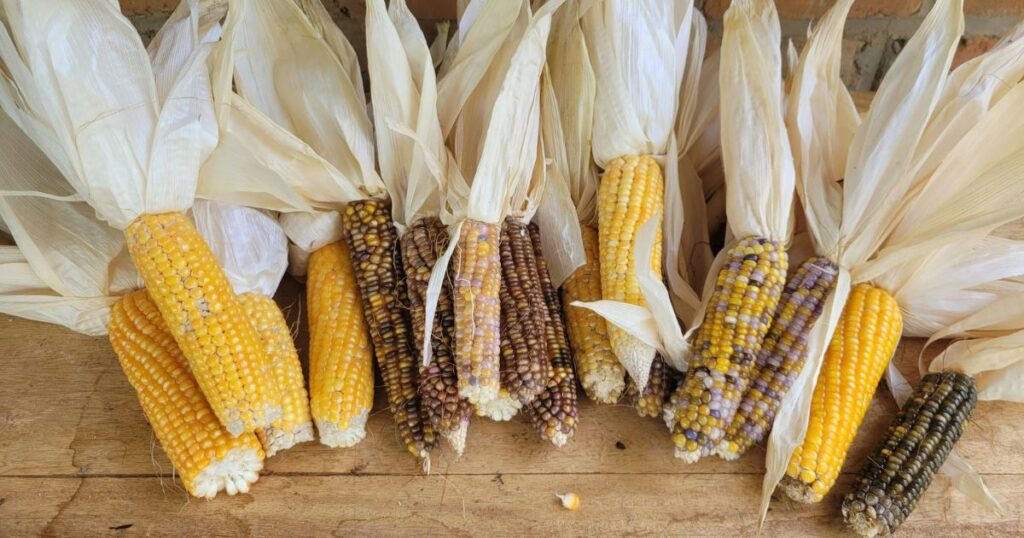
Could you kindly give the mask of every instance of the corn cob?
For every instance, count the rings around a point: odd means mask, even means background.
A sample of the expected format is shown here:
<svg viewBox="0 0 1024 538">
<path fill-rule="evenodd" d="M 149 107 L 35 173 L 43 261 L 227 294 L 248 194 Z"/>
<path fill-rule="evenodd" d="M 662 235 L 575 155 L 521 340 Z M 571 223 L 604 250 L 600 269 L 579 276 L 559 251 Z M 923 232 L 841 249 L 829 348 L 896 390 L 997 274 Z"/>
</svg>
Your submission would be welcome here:
<svg viewBox="0 0 1024 538">
<path fill-rule="evenodd" d="M 436 308 L 436 317 L 433 324 L 431 341 L 432 359 L 429 365 L 420 367 L 419 390 L 421 404 L 428 415 L 435 431 L 446 438 L 459 455 L 463 453 L 472 407 L 468 401 L 459 397 L 456 372 L 453 356 L 454 314 L 450 284 L 447 280 L 441 289 Z M 406 271 L 415 346 L 422 355 L 422 336 L 425 326 L 425 306 L 427 289 L 432 269 L 448 242 L 447 230 L 439 218 L 429 217 L 420 220 L 408 228 L 402 240 L 403 260 Z"/>
<path fill-rule="evenodd" d="M 756 360 L 750 384 L 718 450 L 720 456 L 728 460 L 736 459 L 766 436 L 783 398 L 802 369 L 807 357 L 806 340 L 808 334 L 822 312 L 826 299 L 832 292 L 839 267 L 826 258 L 812 257 L 805 261 L 787 282 L 774 319 Z"/>
<path fill-rule="evenodd" d="M 256 433 L 264 447 L 267 457 L 272 457 L 279 451 L 288 449 L 296 444 L 314 440 L 313 427 L 309 409 L 309 399 L 305 386 L 302 368 L 292 335 L 282 312 L 273 299 L 256 292 L 239 294 L 239 301 L 246 315 L 253 325 L 264 347 L 266 355 L 270 361 L 271 371 L 281 392 L 282 417 L 277 420 L 268 428 L 258 429 Z"/>
<path fill-rule="evenodd" d="M 411 322 L 408 316 L 408 307 L 404 302 L 408 297 L 401 261 L 399 242 L 390 211 L 390 204 L 385 200 L 362 200 L 348 204 L 342 216 L 343 232 L 352 255 L 353 267 L 362 300 L 371 339 L 384 381 L 390 407 L 402 439 L 410 453 L 426 461 L 434 445 L 434 432 L 427 413 L 421 407 L 418 392 L 419 363 L 412 342 Z"/>
<path fill-rule="evenodd" d="M 818 502 L 830 491 L 841 469 L 847 452 L 868 409 L 876 388 L 897 346 L 902 329 L 902 317 L 896 300 L 886 291 L 868 284 L 859 284 L 852 289 L 827 351 L 812 399 L 807 432 L 803 443 L 791 457 L 786 475 L 780 485 L 790 498 L 805 503 Z"/>
<path fill-rule="evenodd" d="M 543 324 L 546 308 L 528 227 L 519 217 L 506 217 L 503 225 L 499 252 L 502 270 L 502 280 L 499 293 L 503 334 L 508 338 L 508 347 L 502 341 L 501 385 L 509 391 L 510 395 L 525 404 L 533 400 L 546 386 L 551 373 L 546 351 L 545 330 Z"/>
<path fill-rule="evenodd" d="M 309 258 L 307 277 L 307 300 L 310 340 L 309 366 L 311 402 L 310 407 L 322 444 L 333 447 L 352 447 L 365 437 L 367 420 L 372 407 L 374 390 L 373 352 L 347 245 L 342 240 L 327 245 L 313 252 Z"/>
<path fill-rule="evenodd" d="M 109 339 L 126 376 L 136 392 L 141 406 L 158 440 L 189 493 L 195 497 L 212 498 L 222 489 L 230 495 L 248 491 L 250 484 L 256 481 L 263 466 L 264 452 L 257 437 L 249 432 L 233 437 L 217 419 L 194 378 L 185 359 L 156 306 L 143 289 L 126 295 L 112 307 L 109 328 Z"/>
<path fill-rule="evenodd" d="M 892 535 L 910 514 L 961 436 L 976 404 L 977 394 L 974 380 L 965 374 L 950 372 L 926 374 L 888 429 L 886 436 L 866 462 L 843 502 L 842 511 L 846 523 L 861 536 Z"/>
<path fill-rule="evenodd" d="M 581 229 L 587 262 L 575 271 L 562 285 L 562 299 L 569 338 L 574 354 L 576 368 L 585 392 L 591 399 L 600 403 L 615 404 L 625 389 L 625 370 L 612 350 L 605 320 L 596 313 L 588 309 L 571 306 L 574 301 L 590 302 L 601 299 L 600 261 L 598 253 L 598 234 L 596 229 L 585 225 Z"/>
<path fill-rule="evenodd" d="M 460 395 L 476 405 L 483 404 L 498 397 L 500 388 L 500 312 L 499 301 L 501 270 L 499 251 L 501 225 L 468 220 L 463 225 L 454 260 L 455 357 Z"/>
<path fill-rule="evenodd" d="M 651 156 L 628 156 L 614 159 L 608 165 L 599 183 L 598 200 L 598 226 L 602 298 L 638 305 L 645 304 L 635 273 L 634 242 L 637 231 L 644 222 L 663 211 L 664 199 L 664 186 L 660 166 Z M 657 350 L 616 327 L 609 325 L 607 329 L 612 349 L 621 361 L 629 363 L 652 360 Z M 651 268 L 660 278 L 661 270 L 661 227 L 660 222 L 651 258 Z"/>
<path fill-rule="evenodd" d="M 138 271 L 180 348 L 189 362 L 190 369 L 218 418 L 233 436 L 268 426 L 282 415 L 278 391 L 258 337 L 244 314 L 230 283 L 207 245 L 190 220 L 182 213 L 145 214 L 130 224 L 125 231 L 128 249 Z"/>
<path fill-rule="evenodd" d="M 643 392 L 639 391 L 633 379 L 627 379 L 626 393 L 631 404 L 641 417 L 662 417 L 665 403 L 671 393 L 673 386 L 673 381 L 669 374 L 669 368 L 661 356 L 657 355 L 651 367 L 648 383 Z"/>
<path fill-rule="evenodd" d="M 538 226 L 532 223 L 528 227 L 532 244 L 543 296 L 546 306 L 545 326 L 546 348 L 551 366 L 551 376 L 544 391 L 526 406 L 527 413 L 542 439 L 547 440 L 560 447 L 569 441 L 575 433 L 578 417 L 578 402 L 576 384 L 576 377 L 564 321 L 561 316 L 562 308 L 558 293 L 551 280 L 543 254 Z"/>
<path fill-rule="evenodd" d="M 677 457 L 691 463 L 710 454 L 724 437 L 726 428 L 730 424 L 748 384 L 755 358 L 761 348 L 761 343 L 770 325 L 784 285 L 788 259 L 781 245 L 763 238 L 750 237 L 742 240 L 728 252 L 727 261 L 719 273 L 708 305 L 703 323 L 697 333 L 694 356 L 685 381 L 673 394 L 671 406 L 675 411 L 673 434 Z"/>
</svg>

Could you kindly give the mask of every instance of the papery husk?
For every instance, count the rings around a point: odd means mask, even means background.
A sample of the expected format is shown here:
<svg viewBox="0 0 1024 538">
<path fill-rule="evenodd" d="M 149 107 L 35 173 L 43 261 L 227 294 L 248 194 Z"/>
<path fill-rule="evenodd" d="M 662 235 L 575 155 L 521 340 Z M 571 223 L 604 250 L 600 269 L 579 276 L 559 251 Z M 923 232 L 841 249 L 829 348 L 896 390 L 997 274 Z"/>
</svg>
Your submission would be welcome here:
<svg viewBox="0 0 1024 538">
<path fill-rule="evenodd" d="M 615 158 L 633 155 L 653 156 L 662 168 L 666 187 L 665 226 L 669 226 L 663 234 L 665 253 L 663 261 L 678 289 L 685 288 L 678 275 L 679 245 L 683 227 L 675 130 L 679 109 L 686 111 L 679 121 L 687 136 L 695 104 L 689 100 L 681 106 L 680 97 L 692 97 L 699 80 L 699 64 L 688 52 L 695 40 L 699 51 L 703 50 L 704 28 L 690 0 L 677 0 L 670 2 L 604 0 L 581 2 L 582 29 L 596 81 L 591 143 L 594 160 L 602 168 Z M 592 309 L 612 324 L 635 336 L 645 343 L 661 350 L 670 365 L 677 368 L 686 364 L 687 348 L 677 321 L 673 298 L 678 304 L 681 291 L 674 297 L 661 279 L 640 267 L 638 260 L 636 272 L 646 307 L 613 306 L 604 301 Z M 645 387 L 654 353 L 639 360 L 631 359 L 622 363 L 641 392 Z M 648 249 L 639 232 L 635 240 L 636 259 L 650 255 L 653 244 Z M 653 326 L 659 334 L 632 334 Z M 644 223 L 653 231 L 657 232 L 656 223 Z M 690 85 L 680 91 L 684 77 Z"/>
<path fill-rule="evenodd" d="M 288 266 L 288 239 L 275 217 L 255 209 L 217 202 L 199 200 L 193 207 L 192 216 L 197 229 L 207 243 L 231 283 L 236 294 L 256 293 L 269 297 L 273 297 Z"/>
<path fill-rule="evenodd" d="M 453 149 L 454 161 L 461 174 L 449 174 L 441 218 L 449 227 L 449 246 L 438 259 L 432 272 L 426 293 L 424 363 L 429 363 L 429 344 L 426 340 L 431 331 L 438 297 L 465 220 L 473 220 L 494 224 L 499 223 L 508 211 L 512 193 L 531 180 L 542 163 L 537 162 L 540 137 L 540 83 L 552 14 L 562 4 L 561 0 L 549 1 L 532 15 L 526 2 L 520 4 L 505 40 L 495 49 L 481 33 L 495 29 L 481 26 L 486 21 L 496 20 L 497 27 L 503 27 L 509 2 L 487 2 L 475 0 L 467 6 L 466 14 L 473 14 L 474 21 L 461 20 L 459 48 L 449 70 L 438 83 L 438 114 L 443 133 L 449 124 L 451 132 L 447 134 L 447 145 Z M 452 99 L 462 102 L 461 107 L 446 108 Z"/>
<path fill-rule="evenodd" d="M 541 79 L 541 137 L 544 144 L 545 182 L 539 203 L 534 212 L 536 220 L 542 231 L 541 240 L 552 283 L 557 288 L 582 265 L 588 261 L 584 248 L 579 211 L 570 191 L 575 187 L 583 187 L 583 204 L 596 204 L 597 181 L 590 155 L 590 126 L 580 124 L 586 118 L 590 118 L 593 111 L 593 94 L 586 89 L 588 82 L 593 85 L 593 74 L 588 78 L 584 73 L 590 69 L 582 32 L 575 20 L 575 0 L 557 10 L 552 18 L 552 30 L 548 45 L 548 67 Z M 554 73 L 559 73 L 561 88 L 555 86 Z M 559 90 L 568 99 L 564 105 L 558 99 Z"/>
<path fill-rule="evenodd" d="M 119 12 L 118 4 L 103 0 L 7 2 L 0 31 L 0 53 L 7 76 L 0 85 L 0 102 L 7 113 L 50 159 L 77 192 L 93 207 L 101 218 L 121 230 L 140 215 L 184 211 L 192 205 L 200 166 L 217 141 L 206 61 L 211 49 L 210 43 L 186 40 L 170 45 L 186 57 L 171 68 L 153 67 L 133 25 Z"/>
<path fill-rule="evenodd" d="M 281 225 L 294 244 L 308 253 L 338 239 L 336 211 L 349 201 L 387 197 L 387 186 L 376 171 L 373 129 L 367 111 L 358 62 L 353 49 L 317 0 L 302 1 L 301 7 L 291 0 L 236 0 L 229 11 L 215 68 L 215 86 L 221 131 L 233 125 L 238 132 L 238 150 L 221 170 L 244 157 L 245 150 L 263 146 L 278 150 L 289 146 L 298 151 L 302 169 L 313 173 L 312 177 L 286 175 L 297 171 L 293 165 L 276 157 L 256 156 L 257 162 L 249 165 L 260 172 L 239 180 L 236 190 L 258 196 L 234 197 L 247 205 L 289 212 L 281 216 Z M 232 83 L 239 95 L 232 93 Z"/>
<path fill-rule="evenodd" d="M 735 237 L 763 237 L 773 241 L 786 242 L 790 226 L 795 179 L 792 157 L 784 122 L 781 73 L 780 30 L 774 4 L 758 0 L 742 0 L 732 4 L 725 18 L 726 31 L 721 52 L 722 56 L 720 71 L 722 158 L 726 176 L 726 204 L 729 227 Z"/>
<path fill-rule="evenodd" d="M 963 23 L 960 1 L 941 1 L 930 14 L 889 71 L 864 122 L 858 127 L 858 114 L 839 76 L 842 30 L 852 0 L 843 0 L 834 5 L 811 36 L 794 71 L 787 118 L 799 179 L 797 184 L 814 250 L 838 263 L 840 271 L 836 286 L 808 339 L 807 361 L 778 411 L 768 442 L 760 515 L 762 525 L 774 490 L 786 471 L 791 454 L 804 440 L 813 392 L 827 346 L 841 314 L 852 285 L 860 281 L 850 271 L 859 267 L 878 249 L 888 230 L 877 222 L 892 222 L 912 185 L 902 177 L 944 81 Z M 877 199 L 881 192 L 887 197 L 884 204 Z M 837 181 L 846 178 L 841 190 Z"/>
</svg>

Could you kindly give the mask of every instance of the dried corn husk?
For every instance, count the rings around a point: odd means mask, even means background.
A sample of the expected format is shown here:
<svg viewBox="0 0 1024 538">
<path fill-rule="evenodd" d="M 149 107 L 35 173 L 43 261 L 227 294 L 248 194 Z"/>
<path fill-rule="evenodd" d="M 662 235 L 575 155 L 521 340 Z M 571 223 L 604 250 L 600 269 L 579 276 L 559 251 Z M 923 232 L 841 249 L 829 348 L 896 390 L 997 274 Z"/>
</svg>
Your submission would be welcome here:
<svg viewBox="0 0 1024 538">
<path fill-rule="evenodd" d="M 438 83 L 438 115 L 447 144 L 461 173 L 449 175 L 441 217 L 449 227 L 449 247 L 439 258 L 432 273 L 427 292 L 425 340 L 430 333 L 441 285 L 466 220 L 497 224 L 506 216 L 512 194 L 520 189 L 528 189 L 536 170 L 540 135 L 540 81 L 553 12 L 562 4 L 561 0 L 547 2 L 536 13 L 532 13 L 527 2 L 490 2 L 474 0 L 467 5 L 460 23 L 458 49 Z M 424 345 L 424 361 L 429 362 L 429 345 Z"/>
<path fill-rule="evenodd" d="M 610 160 L 627 155 L 651 155 L 662 165 L 666 186 L 666 205 L 664 226 L 671 225 L 662 235 L 667 251 L 664 260 L 672 274 L 677 272 L 682 216 L 679 167 L 676 161 L 679 150 L 675 131 L 681 96 L 687 99 L 684 110 L 694 106 L 689 100 L 700 77 L 691 71 L 700 66 L 691 55 L 691 45 L 702 51 L 704 40 L 702 18 L 696 11 L 691 0 L 675 0 L 671 2 L 601 0 L 581 2 L 579 11 L 582 18 L 583 33 L 596 82 L 594 107 L 592 133 L 592 152 L 597 166 L 604 167 Z M 659 351 L 674 368 L 686 368 L 687 347 L 677 320 L 672 296 L 662 279 L 638 262 L 635 273 L 647 307 L 642 307 L 605 300 L 575 305 L 591 309 L 619 328 Z M 649 259 L 661 214 L 643 225 L 634 240 L 635 260 Z M 645 388 L 654 354 L 648 358 L 624 360 L 623 365 L 640 390 Z M 684 131 L 689 129 L 689 114 L 680 119 Z M 649 228 L 649 239 L 640 233 Z M 680 90 L 684 78 L 689 86 Z M 594 217 L 580 214 L 583 219 Z"/>
<path fill-rule="evenodd" d="M 842 107 L 829 106 L 828 94 L 820 90 L 837 77 L 838 54 L 819 64 L 810 64 L 821 27 L 806 48 L 793 82 L 790 121 L 808 224 L 818 252 L 834 258 L 853 283 L 868 281 L 894 294 L 904 313 L 906 334 L 927 335 L 980 307 L 989 307 L 1004 291 L 1018 288 L 1010 279 L 1022 271 L 1001 264 L 1016 263 L 1020 247 L 1010 242 L 985 238 L 1000 224 L 1024 215 L 1012 202 L 1022 191 L 1009 180 L 1018 165 L 1013 144 L 994 144 L 981 150 L 974 141 L 997 128 L 1002 132 L 1014 132 L 1020 120 L 1006 116 L 1013 105 L 1012 90 L 1001 95 L 980 91 L 974 104 L 988 111 L 962 115 L 950 114 L 944 95 L 968 95 L 960 85 L 976 78 L 947 76 L 948 67 L 963 26 L 961 1 L 939 1 L 888 73 L 863 124 L 857 129 L 844 156 L 849 130 L 833 127 L 854 125 L 846 97 L 840 100 Z M 762 514 L 793 449 L 803 440 L 810 396 L 827 338 L 812 345 L 809 361 L 779 413 L 769 442 L 768 467 L 763 493 Z M 826 18 L 822 26 L 842 24 L 835 13 L 848 10 L 850 2 L 841 2 Z M 928 163 L 939 146 L 944 154 L 942 163 L 930 169 Z M 838 51 L 839 26 L 831 28 L 833 50 Z M 817 170 L 825 181 L 808 182 L 807 172 Z M 997 62 L 989 67 L 1006 72 L 1006 66 Z M 841 191 L 833 182 L 845 179 Z M 810 69 L 833 75 L 813 74 Z M 843 308 L 840 303 L 825 308 Z"/>
</svg>

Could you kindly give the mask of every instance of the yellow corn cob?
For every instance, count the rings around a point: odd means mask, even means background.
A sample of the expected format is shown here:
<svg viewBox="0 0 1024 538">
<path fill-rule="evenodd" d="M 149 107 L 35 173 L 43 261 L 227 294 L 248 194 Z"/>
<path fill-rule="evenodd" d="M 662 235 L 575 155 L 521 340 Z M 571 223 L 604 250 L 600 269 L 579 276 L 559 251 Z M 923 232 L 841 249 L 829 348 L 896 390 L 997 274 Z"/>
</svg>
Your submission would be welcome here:
<svg viewBox="0 0 1024 538">
<path fill-rule="evenodd" d="M 363 314 L 361 299 L 356 285 L 348 248 L 342 240 L 327 245 L 313 252 L 309 259 L 307 277 L 307 302 L 310 338 L 309 370 L 310 374 L 311 412 L 322 443 L 334 447 L 352 447 L 366 436 L 365 426 L 373 404 L 374 383 L 373 368 L 373 352 Z"/>
<path fill-rule="evenodd" d="M 131 223 L 125 231 L 129 252 L 152 298 L 189 363 L 192 372 L 217 416 L 231 434 L 236 435 L 268 426 L 281 415 L 278 389 L 268 371 L 269 365 L 254 329 L 245 316 L 230 283 L 207 245 L 190 220 L 182 213 L 142 215 Z"/>
<path fill-rule="evenodd" d="M 749 237 L 741 240 L 728 251 L 726 261 L 719 273 L 694 345 L 695 355 L 690 362 L 686 378 L 673 394 L 668 407 L 674 410 L 673 440 L 676 445 L 676 456 L 691 463 L 711 453 L 722 439 L 736 412 L 751 376 L 751 372 L 762 341 L 770 326 L 783 289 L 788 265 L 785 252 L 780 244 L 764 238 Z"/>
<path fill-rule="evenodd" d="M 112 307 L 109 328 L 109 339 L 128 380 L 136 391 L 141 406 L 158 440 L 189 493 L 195 497 L 212 498 L 222 489 L 231 494 L 248 491 L 250 484 L 256 481 L 263 464 L 264 452 L 256 436 L 251 433 L 232 436 L 217 419 L 188 368 L 188 364 L 155 305 L 145 291 L 136 291 L 125 296 Z"/>
<path fill-rule="evenodd" d="M 598 233 L 595 228 L 583 225 L 581 228 L 587 263 L 580 267 L 562 284 L 562 301 L 571 345 L 573 349 L 577 371 L 586 394 L 593 400 L 600 403 L 615 404 L 625 389 L 625 371 L 612 350 L 605 320 L 596 313 L 588 309 L 571 306 L 574 301 L 588 302 L 601 300 L 600 261 L 598 251 Z"/>
<path fill-rule="evenodd" d="M 819 502 L 833 486 L 840 472 L 848 450 L 869 407 L 878 384 L 897 346 L 902 329 L 902 316 L 896 300 L 885 290 L 868 284 L 858 284 L 851 292 L 827 351 L 812 399 L 808 428 L 804 442 L 792 455 L 786 476 L 780 486 L 791 499 L 806 503 Z"/>
<path fill-rule="evenodd" d="M 306 389 L 301 365 L 291 332 L 280 309 L 273 299 L 256 292 L 249 292 L 239 295 L 240 304 L 253 325 L 264 346 L 266 354 L 271 363 L 271 371 L 281 392 L 282 417 L 275 421 L 271 427 L 257 430 L 257 435 L 262 443 L 268 457 L 274 456 L 278 451 L 285 450 L 299 443 L 313 440 L 313 429 L 309 407 L 309 399 Z"/>
<path fill-rule="evenodd" d="M 635 273 L 634 242 L 639 227 L 651 217 L 662 213 L 664 202 L 664 188 L 661 168 L 651 156 L 627 156 L 611 160 L 600 181 L 598 196 L 598 225 L 602 298 L 639 305 L 645 304 Z M 657 350 L 610 324 L 607 328 L 612 349 L 620 360 L 628 363 L 651 362 Z M 661 227 L 659 218 L 658 232 L 651 256 L 651 267 L 659 278 L 661 274 Z"/>
<path fill-rule="evenodd" d="M 499 396 L 500 386 L 500 314 L 499 299 L 501 276 L 499 249 L 501 225 L 469 220 L 464 223 L 454 258 L 455 355 L 460 395 L 475 405 L 485 404 Z"/>
</svg>

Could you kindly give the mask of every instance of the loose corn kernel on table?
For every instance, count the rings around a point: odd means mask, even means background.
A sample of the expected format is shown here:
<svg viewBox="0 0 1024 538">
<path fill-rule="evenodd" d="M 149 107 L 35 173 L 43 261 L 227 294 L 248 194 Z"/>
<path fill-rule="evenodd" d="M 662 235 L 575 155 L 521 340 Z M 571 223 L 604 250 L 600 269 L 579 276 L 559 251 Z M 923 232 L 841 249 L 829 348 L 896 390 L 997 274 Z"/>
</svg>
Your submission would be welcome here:
<svg viewBox="0 0 1024 538">
<path fill-rule="evenodd" d="M 563 450 L 542 442 L 522 419 L 500 424 L 474 418 L 465 455 L 458 461 L 443 447 L 433 452 L 432 475 L 422 476 L 418 463 L 403 449 L 379 388 L 367 438 L 354 449 L 331 449 L 315 443 L 304 444 L 268 460 L 264 475 L 248 494 L 205 501 L 189 499 L 160 449 L 106 339 L 82 336 L 57 327 L 0 315 L 0 448 L 0 536 L 142 534 L 147 535 L 384 535 L 413 534 L 546 535 L 645 534 L 754 536 L 765 452 L 759 448 L 732 463 L 710 457 L 690 466 L 673 458 L 673 445 L 661 420 L 639 418 L 630 407 L 581 404 L 579 431 Z M 959 536 L 1019 535 L 1024 532 L 1024 451 L 1018 424 L 1024 423 L 1024 406 L 982 401 L 957 448 L 982 475 L 1007 512 L 1001 517 L 988 513 L 954 490 L 946 478 L 939 476 L 900 532 L 902 536 L 955 534 Z M 845 536 L 838 505 L 856 470 L 883 433 L 896 407 L 886 390 L 877 394 L 835 490 L 820 504 L 804 507 L 780 497 L 772 504 L 765 536 Z M 894 359 L 914 383 L 921 340 L 904 340 Z M 293 319 L 304 306 L 300 285 L 286 279 L 277 299 Z M 576 492 L 582 503 L 576 512 L 564 511 L 554 494 Z M 1015 222 L 1000 234 L 1024 239 L 1024 224 Z M 309 342 L 303 331 L 298 342 L 305 362 Z"/>
</svg>

